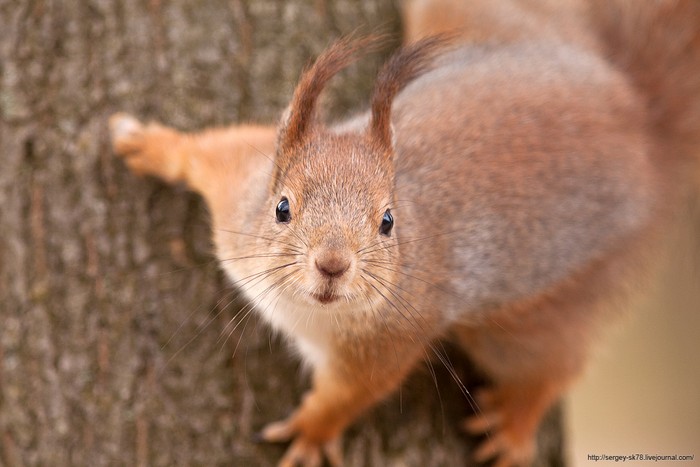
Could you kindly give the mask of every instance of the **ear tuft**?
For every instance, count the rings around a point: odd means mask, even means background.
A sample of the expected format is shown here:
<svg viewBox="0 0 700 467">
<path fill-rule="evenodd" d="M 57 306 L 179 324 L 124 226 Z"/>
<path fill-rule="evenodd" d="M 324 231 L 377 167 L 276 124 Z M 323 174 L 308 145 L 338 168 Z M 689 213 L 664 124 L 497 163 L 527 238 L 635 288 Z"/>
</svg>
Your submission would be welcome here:
<svg viewBox="0 0 700 467">
<path fill-rule="evenodd" d="M 447 34 L 434 36 L 418 41 L 401 49 L 390 58 L 379 73 L 375 85 L 371 101 L 371 109 L 370 136 L 384 148 L 391 149 L 392 145 L 392 132 L 390 120 L 392 103 L 396 95 L 414 79 L 431 69 L 437 56 L 446 50 L 449 45 L 454 43 L 454 36 Z"/>
<path fill-rule="evenodd" d="M 316 114 L 315 109 L 318 98 L 326 84 L 333 76 L 356 60 L 360 54 L 377 49 L 381 44 L 381 36 L 373 35 L 357 39 L 350 36 L 338 40 L 322 53 L 309 69 L 304 72 L 296 88 L 290 105 L 283 117 L 279 135 L 279 148 L 281 153 L 286 153 L 296 146 L 304 142 Z"/>
</svg>

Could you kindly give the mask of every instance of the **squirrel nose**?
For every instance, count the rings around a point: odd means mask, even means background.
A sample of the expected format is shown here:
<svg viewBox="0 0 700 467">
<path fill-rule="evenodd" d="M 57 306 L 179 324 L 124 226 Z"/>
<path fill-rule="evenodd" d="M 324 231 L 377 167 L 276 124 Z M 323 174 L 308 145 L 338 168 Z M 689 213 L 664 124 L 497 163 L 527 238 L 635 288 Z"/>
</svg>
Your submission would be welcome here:
<svg viewBox="0 0 700 467">
<path fill-rule="evenodd" d="M 322 275 L 327 278 L 336 278 L 344 274 L 349 268 L 351 263 L 348 258 L 337 254 L 330 254 L 318 257 L 315 261 L 315 266 Z"/>
</svg>

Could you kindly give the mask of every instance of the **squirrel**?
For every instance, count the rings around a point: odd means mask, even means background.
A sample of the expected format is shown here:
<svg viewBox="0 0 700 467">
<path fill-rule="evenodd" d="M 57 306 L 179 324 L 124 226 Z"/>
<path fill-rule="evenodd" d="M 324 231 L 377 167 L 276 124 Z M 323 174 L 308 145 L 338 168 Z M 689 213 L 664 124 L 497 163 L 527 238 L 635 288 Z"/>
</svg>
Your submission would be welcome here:
<svg viewBox="0 0 700 467">
<path fill-rule="evenodd" d="M 653 265 L 654 251 L 685 192 L 699 182 L 692 174 L 700 152 L 700 9 L 698 1 L 568 0 L 563 2 L 415 0 L 404 3 L 405 44 L 379 72 L 367 114 L 330 127 L 316 119 L 316 102 L 327 81 L 374 44 L 371 39 L 342 39 L 327 49 L 303 75 L 278 126 L 238 125 L 189 135 L 121 113 L 110 118 L 113 148 L 134 173 L 156 176 L 170 183 L 182 182 L 204 197 L 212 214 L 214 244 L 223 269 L 272 327 L 286 335 L 313 371 L 312 388 L 289 418 L 265 426 L 260 435 L 264 441 L 293 441 L 279 465 L 319 465 L 324 456 L 334 465 L 341 465 L 340 436 L 358 416 L 391 393 L 440 338 L 453 338 L 488 376 L 492 384 L 475 395 L 479 411 L 463 423 L 473 435 L 487 434 L 474 455 L 480 463 L 494 458 L 498 466 L 527 465 L 535 454 L 535 436 L 542 417 L 583 370 L 592 343 Z"/>
</svg>

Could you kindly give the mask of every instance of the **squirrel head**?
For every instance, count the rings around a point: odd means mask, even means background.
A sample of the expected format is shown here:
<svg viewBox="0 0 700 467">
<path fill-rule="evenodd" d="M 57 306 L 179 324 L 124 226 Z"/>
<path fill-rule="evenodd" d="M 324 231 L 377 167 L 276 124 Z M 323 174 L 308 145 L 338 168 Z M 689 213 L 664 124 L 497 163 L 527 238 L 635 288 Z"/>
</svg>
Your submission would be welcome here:
<svg viewBox="0 0 700 467">
<path fill-rule="evenodd" d="M 414 78 L 429 67 L 440 39 L 426 40 L 401 50 L 391 58 L 379 73 L 371 100 L 371 114 L 368 126 L 356 132 L 339 133 L 327 128 L 316 119 L 316 103 L 321 92 L 330 78 L 353 61 L 360 51 L 368 50 L 378 42 L 374 37 L 356 40 L 343 39 L 328 48 L 303 75 L 280 125 L 278 136 L 278 146 L 268 200 L 264 209 L 269 210 L 266 235 L 275 240 L 269 245 L 282 254 L 276 261 L 280 266 L 294 254 L 294 265 L 288 273 L 290 286 L 296 294 L 304 296 L 315 304 L 371 299 L 382 287 L 382 281 L 393 281 L 398 269 L 398 253 L 392 206 L 394 199 L 394 155 L 390 117 L 392 102 L 397 93 Z"/>
</svg>

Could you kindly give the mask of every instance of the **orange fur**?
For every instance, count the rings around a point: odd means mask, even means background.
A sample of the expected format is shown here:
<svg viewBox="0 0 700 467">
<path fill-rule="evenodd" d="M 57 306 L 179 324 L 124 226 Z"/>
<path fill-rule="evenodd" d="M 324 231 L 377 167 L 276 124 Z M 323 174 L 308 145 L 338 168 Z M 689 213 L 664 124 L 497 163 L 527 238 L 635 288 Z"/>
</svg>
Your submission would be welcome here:
<svg viewBox="0 0 700 467">
<path fill-rule="evenodd" d="M 435 339 L 453 336 L 493 381 L 479 399 L 484 413 L 464 422 L 471 433 L 492 433 L 476 453 L 479 460 L 497 457 L 498 466 L 527 464 L 534 454 L 534 439 L 540 419 L 581 371 L 595 334 L 644 274 L 664 224 L 689 182 L 678 174 L 696 158 L 700 128 L 700 7 L 691 1 L 640 3 L 622 0 L 517 1 L 410 0 L 404 9 L 407 44 L 432 34 L 455 33 L 464 45 L 435 59 L 430 40 L 402 50 L 379 77 L 370 114 L 331 129 L 315 121 L 315 102 L 325 83 L 369 43 L 344 41 L 328 50 L 302 78 L 278 133 L 271 127 L 238 126 L 189 135 L 119 114 L 111 119 L 114 147 L 133 171 L 185 184 L 203 195 L 212 210 L 217 256 L 228 259 L 254 252 L 265 256 L 222 261 L 222 266 L 274 328 L 286 332 L 314 371 L 313 388 L 296 412 L 286 420 L 269 425 L 261 433 L 266 440 L 294 439 L 280 465 L 317 465 L 323 453 L 339 464 L 338 436 L 362 412 L 394 390 Z M 290 218 L 274 221 L 282 200 L 288 203 Z M 397 222 L 394 229 L 382 230 L 389 207 Z"/>
</svg>

